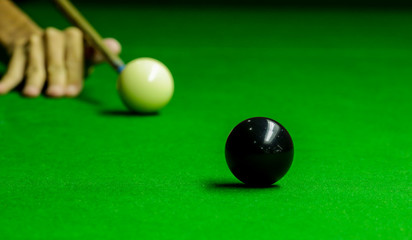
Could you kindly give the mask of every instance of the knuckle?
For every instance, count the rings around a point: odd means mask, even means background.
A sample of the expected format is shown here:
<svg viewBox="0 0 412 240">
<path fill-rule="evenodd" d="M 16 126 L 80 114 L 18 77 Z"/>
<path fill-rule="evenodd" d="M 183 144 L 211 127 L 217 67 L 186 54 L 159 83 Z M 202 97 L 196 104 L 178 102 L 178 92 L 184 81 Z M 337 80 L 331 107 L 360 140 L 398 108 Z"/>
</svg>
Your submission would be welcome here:
<svg viewBox="0 0 412 240">
<path fill-rule="evenodd" d="M 47 28 L 46 28 L 45 32 L 46 36 L 50 37 L 54 37 L 59 36 L 61 32 L 59 32 L 61 31 L 53 27 L 49 27 Z"/>
<path fill-rule="evenodd" d="M 59 31 L 57 28 L 53 27 L 47 27 L 45 30 L 46 33 L 54 33 Z"/>
<path fill-rule="evenodd" d="M 68 73 L 67 77 L 69 82 L 81 82 L 84 74 L 83 69 L 78 67 L 79 66 L 73 66 L 73 68 L 67 68 L 69 69 L 67 73 Z"/>
<path fill-rule="evenodd" d="M 68 56 L 67 57 L 66 61 L 67 61 L 66 65 L 71 68 L 73 67 L 82 66 L 84 64 L 83 55 L 80 53 L 73 53 Z"/>
<path fill-rule="evenodd" d="M 68 27 L 65 31 L 68 36 L 71 37 L 82 37 L 82 33 L 81 30 L 75 27 Z"/>
<path fill-rule="evenodd" d="M 14 52 L 19 51 L 23 49 L 24 49 L 27 44 L 28 39 L 23 37 L 21 37 L 17 38 L 14 42 L 14 43 L 11 44 L 11 54 L 16 53 Z"/>
<path fill-rule="evenodd" d="M 29 65 L 26 71 L 26 73 L 28 77 L 33 77 L 35 76 L 39 78 L 45 78 L 46 74 L 45 68 L 38 65 Z"/>
<path fill-rule="evenodd" d="M 21 37 L 17 39 L 15 43 L 15 47 L 20 48 L 24 46 L 26 44 L 27 40 L 26 38 L 22 37 Z"/>
<path fill-rule="evenodd" d="M 50 76 L 54 76 L 58 75 L 65 74 L 65 67 L 63 65 L 59 64 L 52 64 L 47 67 L 47 72 Z"/>
<path fill-rule="evenodd" d="M 45 34 L 48 35 L 52 33 L 55 29 L 52 27 L 47 27 L 44 31 Z"/>
<path fill-rule="evenodd" d="M 30 65 L 28 66 L 26 71 L 27 75 L 32 75 L 40 71 L 40 67 L 36 65 Z"/>
<path fill-rule="evenodd" d="M 41 36 L 37 34 L 33 34 L 35 35 L 31 35 L 29 38 L 30 43 L 32 44 L 37 43 L 41 40 Z"/>
<path fill-rule="evenodd" d="M 67 69 L 70 69 L 70 71 L 80 71 L 78 70 L 82 69 L 82 64 L 80 64 L 80 62 L 74 58 L 72 59 L 70 60 L 72 61 L 67 61 L 66 64 Z"/>
</svg>

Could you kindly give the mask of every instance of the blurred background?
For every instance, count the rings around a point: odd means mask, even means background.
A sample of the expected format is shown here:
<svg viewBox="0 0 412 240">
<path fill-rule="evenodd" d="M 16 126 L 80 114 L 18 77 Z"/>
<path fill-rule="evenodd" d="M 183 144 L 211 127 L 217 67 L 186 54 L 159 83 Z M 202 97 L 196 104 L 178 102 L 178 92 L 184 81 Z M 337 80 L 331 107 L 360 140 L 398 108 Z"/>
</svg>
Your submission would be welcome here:
<svg viewBox="0 0 412 240">
<path fill-rule="evenodd" d="M 136 0 L 138 1 L 120 0 L 113 1 L 111 0 L 92 0 L 84 1 L 74 0 L 73 3 L 88 3 L 109 4 L 150 5 L 190 5 L 194 6 L 201 5 L 216 5 L 245 6 L 255 5 L 256 6 L 260 5 L 267 6 L 331 6 L 354 7 L 412 7 L 412 1 L 404 0 L 173 0 L 169 1 L 165 0 Z M 39 2 L 50 2 L 50 0 L 33 0 Z M 27 1 L 29 0 L 16 0 L 19 2 Z"/>
</svg>

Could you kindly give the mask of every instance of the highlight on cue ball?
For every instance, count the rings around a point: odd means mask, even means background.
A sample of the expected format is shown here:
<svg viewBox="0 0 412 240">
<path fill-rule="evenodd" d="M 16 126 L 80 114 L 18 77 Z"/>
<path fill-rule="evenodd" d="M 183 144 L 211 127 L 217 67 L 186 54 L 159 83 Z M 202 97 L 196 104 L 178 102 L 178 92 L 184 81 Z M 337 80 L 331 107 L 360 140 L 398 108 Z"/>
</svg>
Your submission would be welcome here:
<svg viewBox="0 0 412 240">
<path fill-rule="evenodd" d="M 128 63 L 120 73 L 117 83 L 118 92 L 122 101 L 130 110 L 138 112 L 147 113 L 155 112 L 161 109 L 169 103 L 173 95 L 174 89 L 174 83 L 173 78 L 168 68 L 164 64 L 157 60 L 150 58 L 138 58 Z"/>
</svg>

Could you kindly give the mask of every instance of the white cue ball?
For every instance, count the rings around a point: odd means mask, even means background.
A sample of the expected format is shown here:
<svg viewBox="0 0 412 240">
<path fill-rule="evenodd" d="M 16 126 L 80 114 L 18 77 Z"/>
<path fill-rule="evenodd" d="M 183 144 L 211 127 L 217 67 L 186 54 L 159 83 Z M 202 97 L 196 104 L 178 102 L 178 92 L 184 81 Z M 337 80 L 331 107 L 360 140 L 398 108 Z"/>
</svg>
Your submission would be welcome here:
<svg viewBox="0 0 412 240">
<path fill-rule="evenodd" d="M 174 83 L 172 75 L 166 66 L 159 61 L 151 58 L 138 58 L 127 64 L 119 76 L 117 84 L 118 92 L 123 102 L 130 110 L 138 112 L 147 113 L 156 112 L 168 104 L 172 97 L 174 90 Z"/>
</svg>

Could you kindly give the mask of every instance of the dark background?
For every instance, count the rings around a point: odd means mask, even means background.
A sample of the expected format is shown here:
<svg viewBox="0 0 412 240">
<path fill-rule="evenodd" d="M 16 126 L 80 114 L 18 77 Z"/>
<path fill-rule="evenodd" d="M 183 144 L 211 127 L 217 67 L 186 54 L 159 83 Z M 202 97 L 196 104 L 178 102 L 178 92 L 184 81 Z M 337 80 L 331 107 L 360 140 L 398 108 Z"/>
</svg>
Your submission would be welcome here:
<svg viewBox="0 0 412 240">
<path fill-rule="evenodd" d="M 412 7 L 412 1 L 402 0 L 306 0 L 308 1 L 302 0 L 169 0 L 171 1 L 163 0 L 139 0 L 135 1 L 127 0 L 88 0 L 86 1 L 76 0 L 71 1 L 77 4 L 112 4 L 128 4 L 132 5 L 171 6 L 234 6 L 232 7 L 241 6 L 252 6 L 293 7 L 351 7 L 383 8 L 399 8 Z M 48 2 L 52 0 L 33 0 L 39 2 Z M 29 0 L 19 0 L 16 2 L 24 2 Z"/>
</svg>

